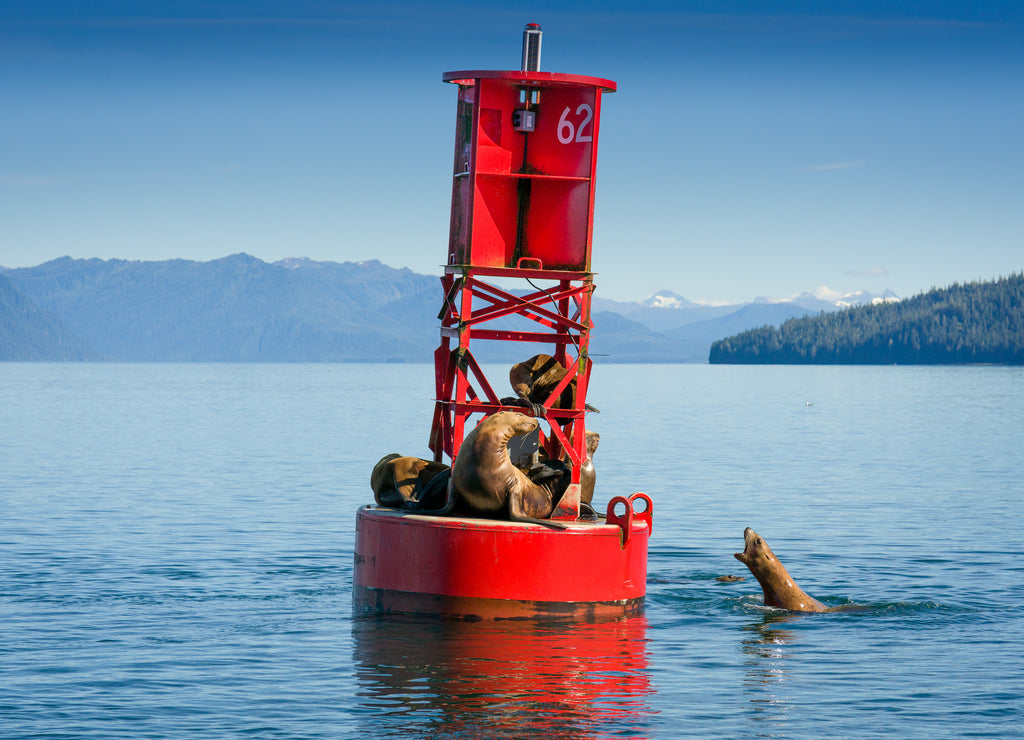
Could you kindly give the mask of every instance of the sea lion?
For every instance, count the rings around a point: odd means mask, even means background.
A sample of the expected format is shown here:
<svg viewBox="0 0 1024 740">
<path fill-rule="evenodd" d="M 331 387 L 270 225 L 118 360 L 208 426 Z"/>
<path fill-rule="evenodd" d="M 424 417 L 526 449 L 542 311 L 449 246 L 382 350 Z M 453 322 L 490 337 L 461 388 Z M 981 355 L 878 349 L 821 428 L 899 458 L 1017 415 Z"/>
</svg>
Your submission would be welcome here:
<svg viewBox="0 0 1024 740">
<path fill-rule="evenodd" d="M 546 519 L 552 512 L 568 485 L 569 477 L 567 469 L 557 471 L 560 461 L 547 461 L 538 468 L 538 476 L 531 470 L 529 476 L 513 464 L 509 457 L 508 442 L 511 438 L 532 432 L 539 424 L 538 420 L 516 412 L 499 412 L 485 418 L 466 436 L 452 465 L 452 483 L 459 507 L 479 515 L 494 517 L 504 515 L 514 521 L 534 521 Z"/>
<path fill-rule="evenodd" d="M 371 475 L 371 485 L 376 503 L 381 506 L 393 508 L 419 508 L 422 503 L 422 494 L 427 485 L 437 474 L 448 470 L 448 466 L 442 463 L 392 453 L 383 457 L 375 466 Z"/>
<path fill-rule="evenodd" d="M 592 504 L 596 479 L 596 473 L 593 462 L 593 456 L 597 449 L 600 441 L 600 434 L 592 431 L 587 431 L 585 435 L 586 445 L 586 457 L 580 468 L 581 502 L 590 505 Z"/>
<path fill-rule="evenodd" d="M 564 378 L 568 371 L 558 360 L 548 354 L 539 354 L 512 367 L 509 374 L 509 380 L 518 398 L 501 399 L 502 403 L 515 403 L 530 408 L 535 416 L 542 417 L 545 409 L 543 405 L 555 388 Z M 549 407 L 556 409 L 570 409 L 575 408 L 576 380 L 574 377 Z M 588 404 L 586 408 L 591 411 L 599 411 Z"/>
<path fill-rule="evenodd" d="M 810 612 L 824 612 L 832 610 L 808 595 L 796 584 L 765 541 L 748 526 L 744 532 L 745 548 L 743 552 L 733 554 L 737 559 L 746 565 L 762 587 L 765 605 L 793 611 Z"/>
</svg>

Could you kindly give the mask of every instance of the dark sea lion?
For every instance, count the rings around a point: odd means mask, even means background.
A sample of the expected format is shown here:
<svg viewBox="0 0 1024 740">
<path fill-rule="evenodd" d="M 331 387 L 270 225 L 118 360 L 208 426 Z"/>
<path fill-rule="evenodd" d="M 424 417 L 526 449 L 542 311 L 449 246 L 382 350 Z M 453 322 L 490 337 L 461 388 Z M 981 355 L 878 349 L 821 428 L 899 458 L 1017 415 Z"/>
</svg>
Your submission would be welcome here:
<svg viewBox="0 0 1024 740">
<path fill-rule="evenodd" d="M 808 595 L 795 583 L 785 568 L 779 561 L 765 541 L 749 527 L 744 530 L 745 548 L 743 552 L 734 554 L 737 559 L 746 565 L 762 587 L 765 606 L 803 612 L 822 612 L 831 611 L 825 605 Z"/>
<path fill-rule="evenodd" d="M 551 514 L 568 484 L 567 469 L 560 474 L 553 473 L 553 466 L 560 465 L 560 461 L 547 461 L 541 467 L 537 483 L 509 459 L 508 441 L 514 437 L 530 433 L 540 424 L 536 419 L 514 412 L 499 412 L 483 419 L 464 439 L 452 467 L 452 482 L 459 508 L 480 515 L 494 517 L 504 516 L 514 521 L 532 521 L 543 520 Z M 552 521 L 542 521 L 548 525 L 554 525 Z"/>
<path fill-rule="evenodd" d="M 719 582 L 731 583 L 734 582 L 740 582 L 745 580 L 743 577 L 734 575 L 724 575 L 716 578 L 715 580 Z"/>
<path fill-rule="evenodd" d="M 448 466 L 442 463 L 392 453 L 383 457 L 375 466 L 371 475 L 371 485 L 376 503 L 381 506 L 396 508 L 419 508 L 421 494 L 428 484 L 437 474 L 448 470 Z"/>
<path fill-rule="evenodd" d="M 596 480 L 596 472 L 593 461 L 593 456 L 600 442 L 600 434 L 592 431 L 585 432 L 586 451 L 584 461 L 580 467 L 580 493 L 581 513 L 588 518 L 593 519 L 598 517 L 597 512 L 593 509 L 592 505 Z M 562 461 L 567 468 L 572 465 L 568 455 L 564 455 Z M 543 461 L 547 462 L 546 452 L 542 448 L 539 452 L 539 458 Z M 533 469 L 528 474 L 531 479 L 538 482 Z"/>
</svg>

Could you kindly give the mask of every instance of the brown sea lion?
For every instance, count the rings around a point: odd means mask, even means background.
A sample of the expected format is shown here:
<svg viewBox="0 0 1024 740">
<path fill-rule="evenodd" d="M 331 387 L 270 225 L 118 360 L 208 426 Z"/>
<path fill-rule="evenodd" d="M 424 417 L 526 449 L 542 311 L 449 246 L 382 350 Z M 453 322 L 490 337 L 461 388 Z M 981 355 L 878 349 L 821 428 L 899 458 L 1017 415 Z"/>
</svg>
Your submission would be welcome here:
<svg viewBox="0 0 1024 740">
<path fill-rule="evenodd" d="M 448 466 L 442 463 L 392 453 L 383 457 L 375 466 L 371 475 L 371 485 L 376 503 L 381 506 L 396 508 L 418 508 L 420 494 L 429 481 L 437 474 L 448 469 Z"/>
<path fill-rule="evenodd" d="M 745 548 L 743 552 L 733 554 L 737 559 L 746 565 L 762 587 L 765 606 L 803 612 L 824 612 L 832 610 L 808 595 L 796 584 L 765 541 L 749 527 L 744 530 Z"/>
<path fill-rule="evenodd" d="M 509 379 L 513 389 L 518 397 L 518 403 L 531 408 L 535 416 L 543 416 L 543 405 L 557 385 L 564 379 L 568 371 L 558 360 L 548 354 L 539 354 L 527 360 L 516 364 L 510 370 Z M 574 377 L 549 407 L 556 409 L 570 409 L 575 407 L 576 380 Z M 587 405 L 586 409 L 597 412 L 594 407 Z M 503 404 L 508 399 L 502 399 Z"/>
<path fill-rule="evenodd" d="M 589 505 L 592 504 L 596 479 L 596 473 L 592 459 L 600 442 L 600 434 L 592 431 L 587 431 L 585 435 L 586 443 L 586 457 L 580 468 L 581 502 Z"/>
<path fill-rule="evenodd" d="M 500 412 L 484 418 L 464 439 L 452 467 L 452 483 L 460 508 L 485 516 L 504 516 L 514 521 L 541 521 L 552 513 L 568 482 L 568 475 L 546 475 L 542 483 L 535 482 L 512 463 L 509 457 L 508 442 L 513 437 L 530 433 L 540 424 L 536 419 L 514 412 Z M 555 523 L 545 521 L 549 526 Z"/>
<path fill-rule="evenodd" d="M 539 354 L 512 367 L 509 374 L 509 379 L 513 389 L 519 398 L 533 405 L 541 405 L 567 373 L 567 369 L 555 358 L 545 354 Z M 552 404 L 552 408 L 572 408 L 575 393 L 575 380 L 573 380 Z"/>
</svg>

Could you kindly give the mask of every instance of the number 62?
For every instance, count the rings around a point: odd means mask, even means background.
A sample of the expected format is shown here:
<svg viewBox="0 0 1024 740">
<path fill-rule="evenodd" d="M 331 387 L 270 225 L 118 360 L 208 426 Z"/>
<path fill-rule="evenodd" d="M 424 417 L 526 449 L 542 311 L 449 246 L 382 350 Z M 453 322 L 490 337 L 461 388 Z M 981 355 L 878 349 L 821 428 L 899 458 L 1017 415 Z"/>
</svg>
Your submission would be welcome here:
<svg viewBox="0 0 1024 740">
<path fill-rule="evenodd" d="M 593 119 L 593 109 L 589 104 L 583 103 L 576 108 L 575 115 L 583 117 L 576 126 L 569 117 L 571 106 L 565 107 L 559 119 L 557 127 L 557 137 L 560 143 L 565 144 L 573 142 L 592 142 L 592 135 L 586 132 L 586 128 Z"/>
</svg>

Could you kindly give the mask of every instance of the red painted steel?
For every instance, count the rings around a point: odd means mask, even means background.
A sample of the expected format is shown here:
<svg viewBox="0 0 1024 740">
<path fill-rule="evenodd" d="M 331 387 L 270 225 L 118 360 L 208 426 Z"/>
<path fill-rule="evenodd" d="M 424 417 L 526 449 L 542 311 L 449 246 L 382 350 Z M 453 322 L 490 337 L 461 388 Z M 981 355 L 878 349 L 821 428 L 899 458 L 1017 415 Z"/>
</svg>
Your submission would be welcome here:
<svg viewBox="0 0 1024 740">
<path fill-rule="evenodd" d="M 562 277 L 557 287 L 520 296 L 486 283 L 477 277 L 478 271 L 469 271 L 456 279 L 456 269 L 449 267 L 444 278 L 446 299 L 442 312 L 441 345 L 435 353 L 436 404 L 430 446 L 439 461 L 445 455 L 454 460 L 465 432 L 466 419 L 475 412 L 484 416 L 504 409 L 532 413 L 522 406 L 502 406 L 500 399 L 510 394 L 507 376 L 501 379 L 506 390 L 502 393 L 488 379 L 470 350 L 470 340 L 550 342 L 556 346 L 551 352 L 570 372 L 564 380 L 564 385 L 575 379 L 577 390 L 575 408 L 551 409 L 551 402 L 545 404 L 550 433 L 543 438 L 550 457 L 561 458 L 564 451 L 577 468 L 585 459 L 585 436 L 583 424 L 572 423 L 584 418 L 586 394 L 592 362 L 588 359 L 590 294 L 592 287 L 589 277 L 577 283 L 556 272 L 554 278 Z M 533 332 L 482 328 L 489 322 L 509 316 L 533 321 L 541 331 Z M 557 399 L 562 388 L 556 388 L 548 401 Z M 475 310 L 472 298 L 478 298 Z"/>
<path fill-rule="evenodd" d="M 448 264 L 484 267 L 559 269 L 587 273 L 590 267 L 594 190 L 602 92 L 616 90 L 614 82 L 600 78 L 541 72 L 467 71 L 446 73 L 442 78 L 459 86 L 450 240 Z M 530 111 L 535 117 L 535 129 L 528 131 L 518 130 L 513 122 L 517 111 Z"/>
<path fill-rule="evenodd" d="M 452 613 L 491 618 L 550 615 L 625 614 L 641 608 L 646 590 L 647 543 L 650 532 L 650 520 L 635 516 L 627 526 L 614 523 L 575 523 L 562 530 L 535 524 L 482 519 L 426 516 L 366 505 L 357 514 L 354 593 L 358 611 L 372 612 Z"/>
</svg>

